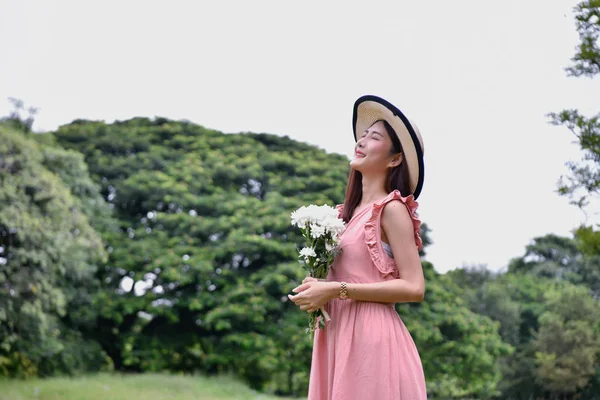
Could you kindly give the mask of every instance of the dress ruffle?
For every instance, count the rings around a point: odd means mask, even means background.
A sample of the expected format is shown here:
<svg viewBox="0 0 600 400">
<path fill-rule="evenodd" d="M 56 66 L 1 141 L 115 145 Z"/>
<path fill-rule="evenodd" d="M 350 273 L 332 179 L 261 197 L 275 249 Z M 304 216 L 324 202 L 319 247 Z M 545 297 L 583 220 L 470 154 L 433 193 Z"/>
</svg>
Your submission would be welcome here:
<svg viewBox="0 0 600 400">
<path fill-rule="evenodd" d="M 422 249 L 423 245 L 420 235 L 420 230 L 421 222 L 416 212 L 418 204 L 412 195 L 405 197 L 402 196 L 399 190 L 394 190 L 385 198 L 373 204 L 372 209 L 372 214 L 365 223 L 364 229 L 365 233 L 365 239 L 368 250 L 375 265 L 384 275 L 390 274 L 396 278 L 399 278 L 399 273 L 395 259 L 388 256 L 383 249 L 380 234 L 380 217 L 385 205 L 392 200 L 401 200 L 407 208 L 411 217 L 413 224 L 415 243 L 419 251 Z"/>
</svg>

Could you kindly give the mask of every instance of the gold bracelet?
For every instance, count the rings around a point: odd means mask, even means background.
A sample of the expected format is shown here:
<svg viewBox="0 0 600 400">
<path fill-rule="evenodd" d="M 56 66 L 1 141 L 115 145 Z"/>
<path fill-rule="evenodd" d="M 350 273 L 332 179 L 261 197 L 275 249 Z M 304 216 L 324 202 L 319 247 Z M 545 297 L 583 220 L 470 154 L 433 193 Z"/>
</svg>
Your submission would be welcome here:
<svg viewBox="0 0 600 400">
<path fill-rule="evenodd" d="M 340 292 L 339 297 L 341 300 L 345 300 L 348 299 L 348 295 L 347 284 L 346 282 L 341 282 Z"/>
</svg>

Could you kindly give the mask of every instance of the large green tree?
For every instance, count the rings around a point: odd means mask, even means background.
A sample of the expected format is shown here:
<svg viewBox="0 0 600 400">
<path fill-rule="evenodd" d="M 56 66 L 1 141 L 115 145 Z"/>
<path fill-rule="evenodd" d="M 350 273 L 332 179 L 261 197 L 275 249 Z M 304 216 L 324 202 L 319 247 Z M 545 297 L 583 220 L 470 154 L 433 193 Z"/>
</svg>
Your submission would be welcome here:
<svg viewBox="0 0 600 400">
<path fill-rule="evenodd" d="M 304 277 L 295 253 L 303 238 L 290 224 L 289 213 L 301 205 L 342 203 L 349 166 L 346 158 L 285 137 L 263 134 L 224 134 L 190 123 L 161 119 L 138 118 L 111 124 L 89 121 L 76 121 L 60 128 L 54 135 L 59 144 L 84 154 L 93 178 L 102 186 L 102 193 L 119 220 L 120 231 L 108 237 L 109 259 L 99 278 L 106 284 L 96 300 L 100 315 L 96 328 L 85 333 L 101 342 L 118 368 L 140 371 L 165 370 L 219 372 L 232 371 L 246 378 L 253 386 L 284 394 L 306 394 L 312 341 L 305 332 L 306 316 L 285 297 Z M 493 360 L 510 349 L 501 342 L 495 322 L 470 312 L 458 298 L 459 292 L 447 290 L 427 263 L 428 282 L 427 299 L 421 306 L 397 305 L 421 350 L 432 394 L 469 396 L 493 393 L 501 375 Z M 430 243 L 427 227 L 423 225 L 424 242 Z"/>
<path fill-rule="evenodd" d="M 29 123 L 12 114 L 2 125 L 0 204 L 7 238 L 2 241 L 0 308 L 1 345 L 0 366 L 3 375 L 38 375 L 102 369 L 113 364 L 119 370 L 233 372 L 245 378 L 252 386 L 281 394 L 304 395 L 307 389 L 312 340 L 305 332 L 307 318 L 285 297 L 304 277 L 295 253 L 303 238 L 290 226 L 289 212 L 306 203 L 341 203 L 348 170 L 348 159 L 284 137 L 250 133 L 227 135 L 186 122 L 139 118 L 112 124 L 77 120 L 52 134 L 32 134 Z M 430 394 L 439 397 L 489 397 L 495 395 L 501 375 L 496 359 L 511 352 L 498 333 L 498 324 L 469 310 L 457 286 L 423 262 L 428 283 L 426 303 L 396 306 L 420 348 Z M 431 242 L 426 224 L 421 225 L 425 246 Z"/>
<path fill-rule="evenodd" d="M 91 181 L 81 154 L 37 143 L 33 136 L 12 128 L 13 124 L 1 123 L 0 128 L 0 375 L 18 376 L 47 375 L 63 371 L 69 373 L 103 368 L 108 360 L 98 345 L 83 338 L 79 331 L 79 326 L 95 324 L 95 317 L 89 295 L 99 286 L 95 276 L 98 264 L 106 259 L 105 246 L 90 220 L 96 219 L 98 229 L 110 231 L 110 212 L 99 193 L 97 186 Z"/>
<path fill-rule="evenodd" d="M 273 326 L 278 326 L 291 306 L 282 300 L 301 279 L 300 270 L 278 266 L 297 259 L 296 246 L 300 236 L 290 227 L 289 212 L 302 204 L 340 202 L 347 166 L 342 157 L 328 154 L 311 146 L 275 136 L 246 134 L 226 135 L 189 123 L 164 120 L 135 119 L 111 125 L 101 123 L 78 121 L 62 127 L 55 135 L 61 144 L 84 153 L 92 171 L 121 224 L 121 231 L 109 239 L 109 258 L 102 280 L 109 283 L 97 302 L 103 313 L 99 328 L 90 333 L 103 343 L 118 368 L 141 370 L 164 369 L 218 371 L 235 370 L 260 387 L 267 381 L 274 364 L 268 360 L 276 349 L 269 334 Z M 256 274 L 268 268 L 286 272 L 286 279 L 268 292 L 252 286 L 261 282 Z M 261 367 L 244 367 L 238 358 L 226 354 L 227 348 L 241 355 L 246 346 Z"/>
</svg>

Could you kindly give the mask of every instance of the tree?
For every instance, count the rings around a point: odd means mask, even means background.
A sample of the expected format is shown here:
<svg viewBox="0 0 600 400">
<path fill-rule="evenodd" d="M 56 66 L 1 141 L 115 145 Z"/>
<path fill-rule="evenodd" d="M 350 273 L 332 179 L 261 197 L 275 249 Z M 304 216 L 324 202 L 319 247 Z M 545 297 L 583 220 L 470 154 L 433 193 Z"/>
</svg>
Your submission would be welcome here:
<svg viewBox="0 0 600 400">
<path fill-rule="evenodd" d="M 577 51 L 572 60 L 574 64 L 566 69 L 570 76 L 587 76 L 592 77 L 600 73 L 600 1 L 596 0 L 586 0 L 578 4 L 575 8 L 575 14 L 577 30 L 581 41 L 577 48 Z"/>
<path fill-rule="evenodd" d="M 570 175 L 561 177 L 559 185 L 559 193 L 568 197 L 583 210 L 589 205 L 590 198 L 598 194 L 600 184 L 600 113 L 590 117 L 583 116 L 575 109 L 569 109 L 556 113 L 550 113 L 551 123 L 566 126 L 577 138 L 583 154 L 582 163 L 569 162 Z M 572 60 L 573 64 L 566 70 L 569 76 L 584 76 L 592 78 L 600 73 L 600 0 L 583 0 L 575 8 L 576 27 L 581 41 Z M 583 279 L 597 300 L 600 295 L 600 233 L 591 226 L 581 226 L 575 233 L 575 239 L 579 250 L 583 253 L 588 273 Z M 549 356 L 541 352 L 537 360 L 540 366 L 538 380 L 549 388 L 558 389 L 548 381 L 556 381 L 556 375 L 552 376 L 552 367 L 563 372 L 563 365 L 557 365 L 560 361 L 554 354 Z M 583 392 L 591 393 L 600 389 L 600 364 L 596 360 L 595 374 Z M 566 330 L 565 335 L 580 334 L 587 339 L 585 326 L 580 324 L 578 326 L 562 327 Z M 584 373 L 571 375 L 574 379 L 566 388 L 568 392 L 581 385 L 576 376 L 586 376 L 588 363 L 583 359 Z M 548 314 L 545 318 L 546 325 L 561 325 L 564 321 L 552 314 Z M 566 341 L 573 340 L 567 336 Z M 587 343 L 582 346 L 589 347 Z"/>
<path fill-rule="evenodd" d="M 87 169 L 80 154 L 39 144 L 29 137 L 5 124 L 0 124 L 0 375 L 17 376 L 48 375 L 60 372 L 72 373 L 78 371 L 98 370 L 107 367 L 107 358 L 97 343 L 86 341 L 76 327 L 94 320 L 89 300 L 90 291 L 96 286 L 95 275 L 98 264 L 105 260 L 106 254 L 102 240 L 89 220 L 95 215 L 105 215 L 108 210 L 87 173 Z M 54 173 L 55 168 L 63 172 Z"/>
<path fill-rule="evenodd" d="M 490 398 L 499 394 L 498 385 L 502 377 L 499 360 L 513 352 L 512 346 L 503 342 L 498 332 L 498 323 L 469 309 L 463 299 L 464 292 L 449 276 L 436 273 L 431 263 L 423 262 L 425 277 L 427 283 L 425 299 L 422 303 L 396 305 L 399 313 L 414 339 L 420 354 L 427 380 L 428 394 L 436 398 Z"/>
<path fill-rule="evenodd" d="M 547 303 L 546 310 L 540 317 L 540 326 L 532 343 L 535 351 L 536 368 L 535 373 L 536 380 L 546 389 L 551 396 L 560 396 L 574 394 L 579 390 L 586 387 L 596 372 L 595 370 L 600 354 L 600 304 L 591 297 L 585 287 L 568 285 L 561 288 L 550 291 L 545 295 Z"/>
<path fill-rule="evenodd" d="M 22 100 L 10 97 L 8 99 L 11 104 L 12 104 L 13 108 L 9 115 L 0 119 L 0 123 L 2 123 L 6 126 L 9 126 L 20 131 L 28 133 L 32 131 L 32 129 L 35 117 L 39 110 L 39 108 L 33 107 L 28 107 L 27 109 L 28 115 L 25 119 L 22 114 L 25 109 L 25 104 Z"/>
<path fill-rule="evenodd" d="M 575 109 L 567 109 L 557 113 L 550 113 L 551 122 L 555 125 L 564 125 L 577 137 L 584 156 L 584 161 L 580 163 L 569 162 L 570 176 L 562 177 L 559 186 L 559 193 L 569 196 L 574 203 L 583 208 L 588 204 L 590 195 L 597 194 L 600 187 L 600 114 L 590 117 L 583 116 Z M 574 64 L 566 69 L 569 76 L 584 76 L 592 78 L 600 73 L 600 0 L 584 0 L 575 7 L 576 27 L 581 41 L 572 60 Z"/>
<path fill-rule="evenodd" d="M 563 237 L 552 234 L 534 238 L 531 243 L 526 246 L 526 251 L 523 256 L 512 259 L 508 268 L 509 272 L 532 274 L 539 277 L 548 278 L 587 286 L 594 297 L 600 298 L 600 253 L 596 243 L 597 239 L 591 227 L 581 227 L 576 230 L 574 238 Z"/>
<path fill-rule="evenodd" d="M 164 370 L 218 372 L 232 371 L 244 377 L 256 388 L 266 387 L 284 393 L 299 393 L 306 381 L 310 352 L 303 350 L 302 365 L 290 363 L 288 339 L 280 333 L 304 332 L 305 316 L 286 302 L 286 295 L 302 278 L 295 247 L 303 240 L 290 223 L 289 216 L 292 210 L 307 203 L 340 203 L 348 167 L 344 158 L 286 138 L 263 134 L 224 134 L 189 123 L 157 119 L 137 118 L 109 125 L 88 121 L 76 121 L 59 129 L 54 135 L 59 144 L 85 154 L 90 170 L 119 221 L 121 231 L 108 235 L 109 259 L 98 278 L 105 284 L 95 303 L 101 314 L 94 328 L 85 333 L 101 342 L 118 369 L 141 371 Z M 287 376 L 284 381 L 274 380 L 275 373 Z"/>
<path fill-rule="evenodd" d="M 92 175 L 119 221 L 120 231 L 108 236 L 109 260 L 97 277 L 104 285 L 94 304 L 100 313 L 94 329 L 84 332 L 101 343 L 118 369 L 138 371 L 201 371 L 209 373 L 234 372 L 247 380 L 254 387 L 285 395 L 306 393 L 312 342 L 305 332 L 307 315 L 288 302 L 286 294 L 304 278 L 297 260 L 297 248 L 304 240 L 290 222 L 290 211 L 308 203 L 333 205 L 342 202 L 349 167 L 347 158 L 283 137 L 264 134 L 223 134 L 194 124 L 163 119 L 137 118 L 111 124 L 89 121 L 73 121 L 53 134 L 59 144 L 84 154 Z M 440 283 L 430 264 L 426 264 L 429 283 L 426 304 L 419 306 L 397 305 L 420 348 L 432 393 L 462 396 L 495 393 L 500 376 L 496 358 L 510 349 L 500 340 L 495 323 L 468 310 L 458 298 L 459 294 Z M 429 243 L 428 231 L 423 223 L 424 243 Z"/>
<path fill-rule="evenodd" d="M 486 316 L 500 323 L 499 330 L 503 341 L 514 346 L 514 352 L 499 358 L 503 378 L 499 385 L 503 398 L 520 399 L 539 398 L 560 398 L 573 395 L 583 396 L 598 389 L 598 324 L 599 304 L 594 300 L 581 272 L 589 267 L 571 239 L 548 235 L 535 239 L 527 248 L 525 256 L 513 259 L 507 272 L 502 274 L 494 274 L 482 268 L 468 268 L 451 271 L 448 275 L 463 289 L 462 293 L 472 311 Z"/>
</svg>

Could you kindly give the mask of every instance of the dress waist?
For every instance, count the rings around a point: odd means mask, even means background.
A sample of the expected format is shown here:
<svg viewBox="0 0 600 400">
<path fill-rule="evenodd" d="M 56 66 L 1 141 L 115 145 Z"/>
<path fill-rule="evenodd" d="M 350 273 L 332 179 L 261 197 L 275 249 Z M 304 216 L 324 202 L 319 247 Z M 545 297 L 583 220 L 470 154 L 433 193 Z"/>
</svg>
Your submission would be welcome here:
<svg viewBox="0 0 600 400">
<path fill-rule="evenodd" d="M 336 306 L 338 305 L 343 307 L 346 306 L 359 306 L 363 304 L 374 305 L 378 305 L 395 309 L 395 307 L 396 303 L 375 302 L 369 301 L 356 300 L 350 299 L 342 300 L 338 298 L 336 298 L 331 300 L 331 302 L 334 302 Z"/>
</svg>

